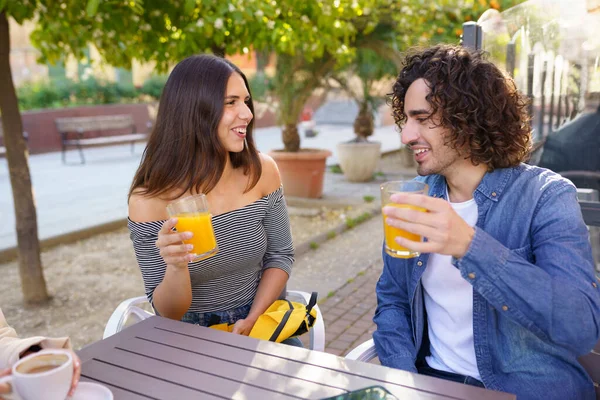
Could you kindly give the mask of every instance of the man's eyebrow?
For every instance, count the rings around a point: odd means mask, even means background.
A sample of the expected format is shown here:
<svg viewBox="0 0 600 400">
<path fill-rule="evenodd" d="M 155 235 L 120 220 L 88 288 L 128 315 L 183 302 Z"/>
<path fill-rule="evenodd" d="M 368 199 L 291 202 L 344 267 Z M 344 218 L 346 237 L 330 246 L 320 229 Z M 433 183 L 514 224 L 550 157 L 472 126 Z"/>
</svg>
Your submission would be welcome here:
<svg viewBox="0 0 600 400">
<path fill-rule="evenodd" d="M 414 110 L 411 110 L 406 114 L 412 117 L 423 115 L 429 115 L 430 113 L 430 111 L 425 109 L 418 109 Z"/>
</svg>

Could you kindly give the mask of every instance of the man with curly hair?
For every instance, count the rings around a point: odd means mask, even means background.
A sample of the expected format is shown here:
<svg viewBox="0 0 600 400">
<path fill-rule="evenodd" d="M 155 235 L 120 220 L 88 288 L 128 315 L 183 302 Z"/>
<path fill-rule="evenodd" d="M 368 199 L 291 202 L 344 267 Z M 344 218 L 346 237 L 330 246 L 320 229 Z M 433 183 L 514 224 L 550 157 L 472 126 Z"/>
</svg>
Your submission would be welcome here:
<svg viewBox="0 0 600 400">
<path fill-rule="evenodd" d="M 595 399 L 592 381 L 576 358 L 591 351 L 600 336 L 600 296 L 587 232 L 572 183 L 549 170 L 523 164 L 530 150 L 531 136 L 526 100 L 517 90 L 513 81 L 480 53 L 459 46 L 439 45 L 408 56 L 393 88 L 391 99 L 395 121 L 401 130 L 402 141 L 414 154 L 420 180 L 428 185 L 429 196 L 403 193 L 392 195 L 392 202 L 425 208 L 427 213 L 407 208 L 383 207 L 387 224 L 427 238 L 419 243 L 398 236 L 395 242 L 421 255 L 410 259 L 394 258 L 384 252 L 384 269 L 376 287 L 378 304 L 374 320 L 378 328 L 372 337 L 382 365 L 516 394 L 519 399 Z"/>
</svg>

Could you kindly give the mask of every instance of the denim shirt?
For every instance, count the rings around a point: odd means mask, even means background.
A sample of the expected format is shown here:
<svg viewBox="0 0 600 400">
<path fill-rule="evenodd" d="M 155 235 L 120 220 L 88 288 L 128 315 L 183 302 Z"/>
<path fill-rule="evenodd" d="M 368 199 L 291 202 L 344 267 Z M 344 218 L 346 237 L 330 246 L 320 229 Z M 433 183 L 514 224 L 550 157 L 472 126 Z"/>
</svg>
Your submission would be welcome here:
<svg viewBox="0 0 600 400">
<path fill-rule="evenodd" d="M 476 360 L 481 379 L 487 388 L 516 394 L 519 399 L 595 399 L 594 388 L 591 379 L 576 359 L 593 348 L 600 336 L 600 297 L 587 230 L 577 200 L 576 189 L 569 181 L 546 169 L 521 164 L 517 167 L 496 170 L 486 174 L 473 194 L 478 207 L 478 218 L 473 239 L 466 255 L 451 262 L 473 287 L 473 331 Z M 377 328 L 373 336 L 380 362 L 386 366 L 416 372 L 415 363 L 429 353 L 425 310 L 421 277 L 428 263 L 429 253 L 410 259 L 393 258 L 383 252 L 384 268 L 376 288 L 378 304 L 374 318 Z M 446 181 L 441 175 L 416 178 L 429 184 L 429 196 L 446 198 Z"/>
</svg>

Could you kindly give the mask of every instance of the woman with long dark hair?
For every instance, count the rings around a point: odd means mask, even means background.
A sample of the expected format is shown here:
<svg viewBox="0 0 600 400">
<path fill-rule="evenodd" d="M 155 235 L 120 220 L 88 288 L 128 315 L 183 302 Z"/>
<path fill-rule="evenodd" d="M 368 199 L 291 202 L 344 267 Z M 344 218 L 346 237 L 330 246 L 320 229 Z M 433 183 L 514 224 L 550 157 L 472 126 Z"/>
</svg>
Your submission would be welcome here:
<svg viewBox="0 0 600 400">
<path fill-rule="evenodd" d="M 206 326 L 216 323 L 234 323 L 233 333 L 248 335 L 257 319 L 284 291 L 294 259 L 289 221 L 277 166 L 271 158 L 257 151 L 253 138 L 253 106 L 247 79 L 237 66 L 225 59 L 209 55 L 196 55 L 181 61 L 170 74 L 161 96 L 157 119 L 129 193 L 129 229 L 149 300 L 158 314 L 169 318 Z M 210 258 L 193 262 L 193 250 L 181 241 L 189 238 L 193 233 L 173 231 L 177 218 L 168 218 L 166 205 L 176 199 L 200 193 L 206 194 L 220 251 Z"/>
</svg>

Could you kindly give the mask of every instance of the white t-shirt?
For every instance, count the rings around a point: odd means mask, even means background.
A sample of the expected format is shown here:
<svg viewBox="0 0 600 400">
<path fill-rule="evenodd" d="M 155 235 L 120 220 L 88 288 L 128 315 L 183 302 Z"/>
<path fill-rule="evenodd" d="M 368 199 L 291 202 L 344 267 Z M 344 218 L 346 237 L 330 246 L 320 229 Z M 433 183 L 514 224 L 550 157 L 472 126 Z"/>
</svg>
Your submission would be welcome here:
<svg viewBox="0 0 600 400">
<path fill-rule="evenodd" d="M 431 254 L 421 280 L 424 290 L 424 299 L 427 315 L 431 355 L 425 358 L 431 368 L 473 377 L 480 380 L 475 354 L 473 336 L 473 287 L 460 274 L 460 270 L 451 264 L 451 256 L 436 254 Z M 450 203 L 454 210 L 472 227 L 476 225 L 478 214 L 478 210 L 475 199 L 460 203 Z"/>
</svg>

